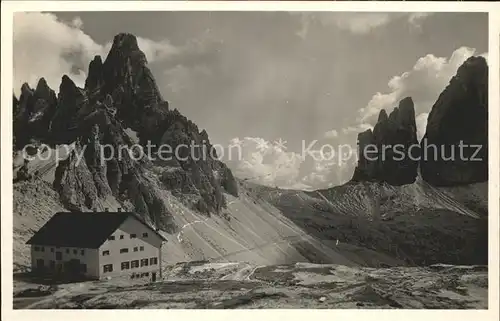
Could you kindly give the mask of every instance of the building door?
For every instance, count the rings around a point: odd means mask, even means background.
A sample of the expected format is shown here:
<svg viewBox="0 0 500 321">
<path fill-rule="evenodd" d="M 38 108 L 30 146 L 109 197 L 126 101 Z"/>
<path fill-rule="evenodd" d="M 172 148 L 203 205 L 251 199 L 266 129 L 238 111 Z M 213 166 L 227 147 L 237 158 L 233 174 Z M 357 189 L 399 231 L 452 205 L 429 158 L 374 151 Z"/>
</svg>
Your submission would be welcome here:
<svg viewBox="0 0 500 321">
<path fill-rule="evenodd" d="M 67 262 L 66 268 L 66 272 L 70 275 L 72 276 L 76 276 L 80 274 L 81 272 L 81 264 L 79 260 L 77 259 L 71 259 L 71 260 Z"/>
<path fill-rule="evenodd" d="M 152 282 L 155 282 L 156 280 L 156 272 L 152 272 Z"/>
<path fill-rule="evenodd" d="M 44 268 L 44 260 L 42 259 L 37 259 L 36 262 L 36 269 L 40 271 L 42 271 Z"/>
</svg>

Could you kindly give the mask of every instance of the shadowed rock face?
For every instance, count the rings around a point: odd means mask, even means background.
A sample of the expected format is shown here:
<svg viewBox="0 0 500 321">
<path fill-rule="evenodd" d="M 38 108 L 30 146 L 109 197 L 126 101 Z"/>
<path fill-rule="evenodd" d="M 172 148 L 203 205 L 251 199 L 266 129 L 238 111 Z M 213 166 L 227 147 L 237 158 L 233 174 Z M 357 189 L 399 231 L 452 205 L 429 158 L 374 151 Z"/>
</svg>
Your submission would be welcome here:
<svg viewBox="0 0 500 321">
<path fill-rule="evenodd" d="M 59 90 L 57 107 L 50 126 L 49 132 L 51 142 L 56 143 L 72 143 L 78 136 L 79 116 L 79 112 L 86 109 L 88 105 L 88 100 L 87 93 L 83 90 L 77 87 L 73 81 L 65 74 L 62 78 L 61 84 Z"/>
<path fill-rule="evenodd" d="M 104 63 L 100 65 L 98 60 L 94 65 L 94 73 L 92 76 L 96 78 L 103 77 L 104 79 L 101 94 L 110 94 L 117 105 L 120 116 L 128 126 L 138 131 L 142 131 L 147 126 L 144 120 L 146 114 L 153 116 L 160 116 L 161 112 L 168 110 L 168 103 L 164 101 L 158 88 L 151 72 L 147 66 L 147 60 L 145 54 L 139 49 L 136 37 L 130 34 L 119 34 L 114 37 L 113 44 Z M 156 112 L 152 113 L 146 109 L 151 109 Z M 160 117 L 161 122 L 165 117 Z"/>
<path fill-rule="evenodd" d="M 443 91 L 434 105 L 428 118 L 426 133 L 422 141 L 422 152 L 428 153 L 420 162 L 422 176 L 424 180 L 436 186 L 446 186 L 488 181 L 488 67 L 486 61 L 483 57 L 471 57 L 459 68 L 456 75 L 451 80 L 447 88 Z M 460 154 L 460 143 L 469 147 L 462 147 L 462 158 Z"/>
<path fill-rule="evenodd" d="M 103 209 L 102 200 L 112 197 L 127 209 L 136 211 L 163 229 L 172 230 L 171 216 L 166 207 L 165 191 L 190 191 L 188 205 L 204 213 L 217 213 L 226 206 L 223 190 L 233 195 L 238 196 L 237 184 L 230 170 L 217 159 L 207 133 L 176 110 L 169 110 L 167 101 L 163 100 L 150 70 L 145 56 L 138 46 L 136 37 L 130 34 L 118 34 L 105 61 L 98 55 L 89 63 L 89 74 L 84 88 L 79 88 L 67 75 L 63 76 L 57 97 L 42 78 L 34 91 L 27 84 L 23 85 L 19 101 L 14 97 L 15 118 L 14 123 L 16 147 L 21 149 L 28 141 L 33 139 L 50 145 L 76 143 L 76 148 L 67 159 L 59 164 L 53 186 L 58 191 L 65 206 L 71 209 Z M 125 129 L 135 131 L 142 146 L 165 144 L 173 151 L 181 144 L 185 144 L 188 148 L 179 154 L 171 153 L 166 161 L 159 160 L 158 148 L 153 146 L 151 155 L 140 158 L 123 148 L 134 144 Z M 77 159 L 79 154 L 83 155 L 82 160 Z M 194 144 L 193 151 L 189 147 Z"/>
<path fill-rule="evenodd" d="M 377 123 L 373 130 L 368 130 L 358 135 L 359 160 L 352 179 L 354 181 L 362 181 L 385 182 L 395 186 L 413 183 L 416 179 L 418 163 L 415 159 L 418 154 L 418 148 L 412 148 L 411 146 L 418 146 L 415 118 L 415 112 L 412 98 L 408 97 L 400 101 L 399 106 L 393 110 L 389 116 L 387 114 L 385 110 L 381 110 Z M 411 152 L 415 157 L 409 157 Z"/>
<path fill-rule="evenodd" d="M 14 105 L 13 115 L 14 123 L 14 139 L 16 142 L 16 147 L 21 147 L 28 143 L 30 139 L 36 137 L 47 138 L 50 122 L 56 110 L 57 104 L 57 98 L 55 92 L 49 87 L 44 78 L 41 78 L 38 83 L 34 91 L 26 82 L 22 87 L 19 101 L 15 96 L 13 101 Z"/>
</svg>

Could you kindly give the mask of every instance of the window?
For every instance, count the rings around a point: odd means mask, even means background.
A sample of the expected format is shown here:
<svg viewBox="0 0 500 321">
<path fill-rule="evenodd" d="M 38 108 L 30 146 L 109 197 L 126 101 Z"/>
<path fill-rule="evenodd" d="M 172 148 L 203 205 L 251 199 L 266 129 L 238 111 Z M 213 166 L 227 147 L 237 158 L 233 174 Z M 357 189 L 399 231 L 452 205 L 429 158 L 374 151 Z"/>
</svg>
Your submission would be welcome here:
<svg viewBox="0 0 500 321">
<path fill-rule="evenodd" d="M 37 246 L 35 246 L 34 248 L 34 252 L 35 250 L 36 252 L 40 251 L 40 248 Z"/>
<path fill-rule="evenodd" d="M 130 238 L 132 239 L 137 237 L 137 235 L 135 234 L 130 234 Z"/>
<path fill-rule="evenodd" d="M 69 249 L 66 249 L 66 253 L 69 254 Z"/>
<path fill-rule="evenodd" d="M 156 257 L 154 258 L 150 258 L 150 265 L 156 265 L 158 263 L 158 259 Z"/>
<path fill-rule="evenodd" d="M 121 265 L 121 270 L 126 270 L 130 268 L 130 262 L 126 261 L 128 262 L 122 262 Z"/>
<path fill-rule="evenodd" d="M 103 257 L 104 256 L 108 256 L 110 253 L 110 251 L 108 250 L 106 250 L 102 252 Z"/>
<path fill-rule="evenodd" d="M 76 250 L 78 249 L 73 249 L 73 254 L 75 254 L 76 255 L 78 251 Z"/>
<path fill-rule="evenodd" d="M 148 233 L 146 232 L 141 235 L 146 238 L 148 237 Z"/>
<path fill-rule="evenodd" d="M 56 251 L 56 260 L 62 260 L 62 252 L 58 251 L 57 253 Z"/>
<path fill-rule="evenodd" d="M 131 268 L 138 268 L 139 266 L 139 260 L 135 260 L 131 261 Z"/>
<path fill-rule="evenodd" d="M 45 252 L 45 248 L 43 247 L 41 247 L 41 252 Z"/>
<path fill-rule="evenodd" d="M 124 239 L 124 235 L 120 235 L 120 239 Z"/>
<path fill-rule="evenodd" d="M 136 252 L 138 251 L 138 247 L 134 247 L 133 249 L 135 253 Z"/>
<path fill-rule="evenodd" d="M 144 251 L 144 246 L 140 246 L 140 251 Z"/>
<path fill-rule="evenodd" d="M 51 248 L 51 252 L 54 252 L 54 248 Z"/>
<path fill-rule="evenodd" d="M 81 255 L 85 255 L 85 251 L 82 249 L 80 252 Z"/>
<path fill-rule="evenodd" d="M 148 259 L 141 259 L 141 267 L 146 266 L 148 266 Z"/>
<path fill-rule="evenodd" d="M 111 264 L 107 264 L 103 266 L 103 271 L 104 273 L 108 272 L 112 272 L 113 270 L 113 265 Z"/>
<path fill-rule="evenodd" d="M 115 236 L 110 236 L 109 235 L 108 240 L 115 240 Z"/>
<path fill-rule="evenodd" d="M 128 253 L 129 252 L 128 248 L 122 248 L 121 250 L 120 248 L 120 253 Z"/>
</svg>

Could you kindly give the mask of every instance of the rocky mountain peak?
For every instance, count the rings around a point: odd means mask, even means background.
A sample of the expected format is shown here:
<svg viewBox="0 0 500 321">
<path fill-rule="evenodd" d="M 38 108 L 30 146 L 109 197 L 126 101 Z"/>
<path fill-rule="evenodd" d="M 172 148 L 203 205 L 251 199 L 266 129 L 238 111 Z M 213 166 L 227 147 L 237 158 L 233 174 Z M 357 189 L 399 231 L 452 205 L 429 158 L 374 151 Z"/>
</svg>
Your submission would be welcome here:
<svg viewBox="0 0 500 321">
<path fill-rule="evenodd" d="M 376 124 L 373 131 L 369 130 L 358 135 L 359 160 L 352 179 L 354 181 L 363 181 L 386 182 L 393 185 L 400 185 L 413 183 L 417 175 L 417 167 L 418 163 L 408 157 L 409 147 L 418 143 L 416 131 L 415 114 L 412 98 L 408 97 L 401 100 L 398 106 L 388 116 L 386 111 L 383 108 L 380 113 Z M 400 156 L 394 148 L 385 149 L 385 147 L 398 146 L 405 157 L 399 161 Z"/>
<path fill-rule="evenodd" d="M 27 94 L 31 95 L 33 92 L 33 91 L 29 85 L 28 83 L 23 83 L 23 85 L 21 87 L 21 97 L 24 93 L 25 95 Z"/>
<path fill-rule="evenodd" d="M 379 159 L 373 161 L 367 160 L 360 150 L 360 157 L 352 179 L 354 181 L 364 181 L 385 182 L 395 186 L 414 182 L 419 171 L 423 180 L 435 186 L 453 186 L 487 181 L 488 175 L 488 67 L 485 57 L 469 57 L 458 69 L 456 74 L 434 104 L 429 115 L 426 131 L 418 149 L 411 150 L 412 159 L 420 158 L 419 163 L 406 157 L 401 160 L 395 160 L 390 150 L 385 155 L 386 161 Z M 399 144 L 404 147 L 402 153 L 408 155 L 409 145 L 418 144 L 416 132 L 415 109 L 411 96 L 400 100 L 398 107 L 388 116 L 385 110 L 381 111 L 373 132 L 363 132 L 358 135 L 359 150 L 370 144 L 376 146 L 379 153 L 383 145 L 392 146 Z"/>
<path fill-rule="evenodd" d="M 168 110 L 168 103 L 163 98 L 158 88 L 152 72 L 147 66 L 147 60 L 145 55 L 140 49 L 138 45 L 137 39 L 134 35 L 123 33 L 115 36 L 112 46 L 101 68 L 100 59 L 96 57 L 89 65 L 89 76 L 87 88 L 93 88 L 93 97 L 98 97 L 101 99 L 110 93 L 117 107 L 119 117 L 130 127 L 137 131 L 145 131 L 144 124 L 144 117 L 149 118 L 150 111 L 154 110 L 154 117 L 159 117 L 161 123 L 164 116 L 158 115 Z"/>
<path fill-rule="evenodd" d="M 481 56 L 471 56 L 458 68 L 457 73 L 457 77 L 465 79 L 469 81 L 483 81 L 486 74 L 487 76 L 487 71 L 488 67 L 487 62 L 485 58 Z"/>
<path fill-rule="evenodd" d="M 76 92 L 78 90 L 77 87 L 73 81 L 69 76 L 65 75 L 63 75 L 61 81 L 61 83 L 59 89 L 59 95 L 64 95 L 68 94 L 72 92 Z"/>
<path fill-rule="evenodd" d="M 459 67 L 456 74 L 434 104 L 429 115 L 426 131 L 422 141 L 422 149 L 427 149 L 427 157 L 423 158 L 420 163 L 422 176 L 425 181 L 437 186 L 460 185 L 487 181 L 488 177 L 488 66 L 484 57 L 470 57 Z M 461 156 L 460 149 L 461 143 L 464 147 Z M 437 149 L 430 147 L 438 145 Z"/>
<path fill-rule="evenodd" d="M 112 47 L 111 46 L 110 54 L 119 53 L 125 56 L 127 55 L 131 55 L 138 52 L 143 52 L 139 48 L 137 39 L 135 35 L 128 33 L 120 33 L 114 36 Z"/>
<path fill-rule="evenodd" d="M 88 76 L 85 82 L 85 89 L 91 91 L 98 89 L 104 85 L 103 63 L 100 55 L 96 55 L 89 65 Z"/>
<path fill-rule="evenodd" d="M 84 89 L 80 88 L 66 75 L 62 76 L 58 97 L 47 85 L 44 79 L 39 80 L 35 93 L 27 84 L 23 85 L 21 98 L 16 109 L 15 134 L 17 147 L 21 149 L 28 140 L 35 139 L 50 145 L 75 143 L 75 149 L 65 161 L 60 162 L 55 174 L 54 189 L 59 193 L 62 203 L 69 209 L 90 210 L 94 208 L 103 208 L 103 202 L 113 199 L 122 206 L 136 212 L 157 226 L 169 231 L 175 229 L 169 209 L 169 203 L 165 198 L 169 192 L 189 207 L 205 214 L 218 213 L 227 205 L 223 191 L 238 196 L 238 185 L 230 170 L 211 153 L 212 148 L 206 131 L 200 131 L 197 125 L 175 109 L 169 110 L 167 101 L 163 100 L 152 73 L 147 66 L 146 57 L 139 47 L 136 36 L 124 33 L 117 35 L 104 63 L 98 55 L 89 64 L 89 70 Z M 122 153 L 124 147 L 131 147 L 132 141 L 125 130 L 134 131 L 143 147 L 147 145 L 167 144 L 170 150 L 176 150 L 180 143 L 188 147 L 179 153 L 168 155 L 169 160 L 158 159 L 158 151 L 153 148 L 150 153 L 141 157 L 129 152 Z M 113 147 L 116 153 L 103 162 L 103 144 Z M 34 108 L 39 108 L 41 117 L 35 122 L 30 121 Z M 77 155 L 84 152 L 84 159 L 79 161 Z"/>
<path fill-rule="evenodd" d="M 44 77 L 40 78 L 37 84 L 36 89 L 35 91 L 39 94 L 41 94 L 45 92 L 49 92 L 51 90 L 48 85 Z"/>
<path fill-rule="evenodd" d="M 388 120 L 388 116 L 386 110 L 384 109 L 382 109 L 379 114 L 378 118 L 377 123 L 380 123 L 385 121 Z"/>
<path fill-rule="evenodd" d="M 406 97 L 400 101 L 398 111 L 399 109 L 398 116 L 398 123 L 399 123 L 403 126 L 412 126 L 416 125 L 416 117 L 415 112 L 414 103 L 411 97 Z"/>
<path fill-rule="evenodd" d="M 14 111 L 13 115 L 14 121 L 14 137 L 15 145 L 19 147 L 27 143 L 31 139 L 47 136 L 47 128 L 54 113 L 57 105 L 57 98 L 55 93 L 48 85 L 45 79 L 41 78 L 38 82 L 35 91 L 26 83 L 22 84 L 20 98 L 14 100 Z"/>
</svg>

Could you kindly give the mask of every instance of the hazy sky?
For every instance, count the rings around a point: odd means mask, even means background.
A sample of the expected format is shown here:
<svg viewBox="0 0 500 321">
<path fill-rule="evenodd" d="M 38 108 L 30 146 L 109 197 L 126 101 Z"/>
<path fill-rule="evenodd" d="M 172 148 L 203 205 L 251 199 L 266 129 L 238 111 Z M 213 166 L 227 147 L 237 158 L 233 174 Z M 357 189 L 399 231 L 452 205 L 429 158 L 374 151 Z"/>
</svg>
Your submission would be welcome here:
<svg viewBox="0 0 500 321">
<path fill-rule="evenodd" d="M 352 164 L 338 166 L 334 160 L 302 161 L 301 144 L 309 145 L 315 139 L 332 144 L 344 143 L 355 144 L 357 133 L 373 125 L 380 109 L 385 108 L 390 112 L 400 99 L 411 95 L 415 102 L 419 132 L 424 131 L 428 112 L 460 64 L 470 55 L 488 53 L 488 14 L 472 13 L 407 14 L 400 13 L 178 12 L 73 12 L 52 14 L 46 13 L 16 14 L 14 21 L 14 83 L 16 93 L 25 80 L 34 85 L 39 77 L 44 77 L 57 92 L 62 74 L 67 73 L 78 84 L 83 84 L 90 59 L 97 53 L 105 56 L 114 35 L 120 32 L 130 32 L 139 37 L 139 45 L 145 52 L 164 98 L 202 128 L 206 129 L 212 142 L 226 145 L 230 142 L 244 146 L 244 158 L 229 163 L 238 177 L 258 177 L 260 183 L 287 187 L 320 188 L 346 181 L 352 174 Z M 286 150 L 276 147 L 273 142 L 280 139 L 286 142 Z"/>
</svg>

